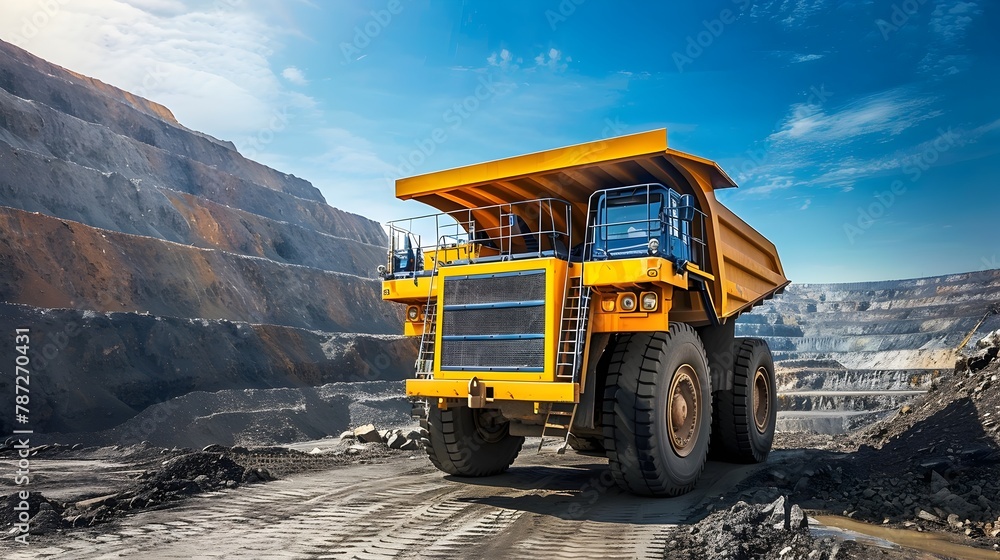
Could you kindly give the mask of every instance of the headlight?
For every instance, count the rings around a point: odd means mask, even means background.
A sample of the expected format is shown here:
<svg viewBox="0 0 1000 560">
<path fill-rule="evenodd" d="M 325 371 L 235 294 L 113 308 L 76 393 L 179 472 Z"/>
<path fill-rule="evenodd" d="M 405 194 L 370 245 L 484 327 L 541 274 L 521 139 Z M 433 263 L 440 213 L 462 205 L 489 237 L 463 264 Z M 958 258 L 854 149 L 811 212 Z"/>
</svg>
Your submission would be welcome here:
<svg viewBox="0 0 1000 560">
<path fill-rule="evenodd" d="M 602 310 L 605 312 L 611 312 L 615 311 L 615 299 L 602 299 L 601 304 Z"/>
<path fill-rule="evenodd" d="M 645 292 L 641 294 L 641 307 L 643 311 L 655 311 L 657 307 L 658 302 L 658 298 L 656 294 L 652 292 Z"/>
<path fill-rule="evenodd" d="M 629 312 L 634 311 L 636 306 L 636 298 L 634 294 L 629 293 L 625 293 L 620 296 L 620 306 L 622 311 Z"/>
<path fill-rule="evenodd" d="M 407 309 L 407 318 L 411 321 L 416 321 L 419 316 L 419 308 L 416 306 L 409 306 Z"/>
</svg>

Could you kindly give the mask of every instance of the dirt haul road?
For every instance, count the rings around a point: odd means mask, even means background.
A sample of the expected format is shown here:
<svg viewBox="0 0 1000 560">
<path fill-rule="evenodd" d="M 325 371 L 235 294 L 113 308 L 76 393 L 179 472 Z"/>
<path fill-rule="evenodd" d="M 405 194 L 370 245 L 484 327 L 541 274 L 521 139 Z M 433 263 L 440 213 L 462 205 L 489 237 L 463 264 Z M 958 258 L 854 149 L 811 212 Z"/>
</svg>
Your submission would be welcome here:
<svg viewBox="0 0 1000 560">
<path fill-rule="evenodd" d="M 398 455 L 383 464 L 353 465 L 320 472 L 302 473 L 270 483 L 202 494 L 169 508 L 138 513 L 105 525 L 66 533 L 61 537 L 36 537 L 28 549 L 2 543 L 5 558 L 236 558 L 385 558 L 389 557 L 448 558 L 546 557 L 551 558 L 664 558 L 666 530 L 706 510 L 705 504 L 762 467 L 709 463 L 699 488 L 686 496 L 668 500 L 645 499 L 623 494 L 614 485 L 604 459 L 569 453 L 558 457 L 550 447 L 537 454 L 527 448 L 530 440 L 509 474 L 483 479 L 461 479 L 443 476 L 421 455 Z M 796 452 L 776 451 L 775 456 Z"/>
</svg>

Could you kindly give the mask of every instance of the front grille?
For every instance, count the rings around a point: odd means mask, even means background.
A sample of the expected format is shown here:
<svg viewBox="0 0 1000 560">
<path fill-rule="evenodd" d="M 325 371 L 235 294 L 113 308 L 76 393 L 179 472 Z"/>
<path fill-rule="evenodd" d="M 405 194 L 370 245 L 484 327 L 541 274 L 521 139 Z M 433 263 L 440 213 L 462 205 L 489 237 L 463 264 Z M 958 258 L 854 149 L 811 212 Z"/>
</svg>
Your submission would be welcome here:
<svg viewBox="0 0 1000 560">
<path fill-rule="evenodd" d="M 545 323 L 544 306 L 526 307 L 490 308 L 481 309 L 447 310 L 444 315 L 442 332 L 446 335 L 491 335 L 544 333 Z"/>
<path fill-rule="evenodd" d="M 544 269 L 511 273 L 449 277 L 444 280 L 443 308 L 440 357 L 441 371 L 543 371 L 545 352 L 546 275 Z"/>
<path fill-rule="evenodd" d="M 544 363 L 544 339 L 519 340 L 452 340 L 444 341 L 441 355 L 442 370 L 449 371 L 542 371 Z"/>
<path fill-rule="evenodd" d="M 446 305 L 457 304 L 480 304 L 506 302 L 513 300 L 545 300 L 545 270 L 533 270 L 511 273 L 447 277 L 444 286 L 444 301 Z"/>
</svg>

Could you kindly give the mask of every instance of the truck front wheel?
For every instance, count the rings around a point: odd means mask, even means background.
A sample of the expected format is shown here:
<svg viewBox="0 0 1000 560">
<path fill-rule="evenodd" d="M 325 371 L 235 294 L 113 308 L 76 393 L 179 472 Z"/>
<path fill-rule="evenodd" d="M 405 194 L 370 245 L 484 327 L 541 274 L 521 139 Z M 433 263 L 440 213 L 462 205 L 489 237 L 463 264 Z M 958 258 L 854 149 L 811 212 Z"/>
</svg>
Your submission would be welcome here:
<svg viewBox="0 0 1000 560">
<path fill-rule="evenodd" d="M 605 389 L 603 417 L 605 447 L 614 479 L 620 487 L 633 493 L 652 496 L 677 496 L 693 489 L 703 469 L 708 452 L 712 418 L 711 393 L 706 355 L 702 342 L 692 327 L 681 323 L 672 323 L 667 332 L 620 335 L 610 364 Z"/>
<path fill-rule="evenodd" d="M 516 458 L 525 438 L 510 435 L 508 421 L 502 417 L 498 411 L 490 409 L 473 409 L 463 406 L 441 410 L 431 402 L 421 420 L 422 444 L 432 462 L 439 470 L 452 475 L 468 477 L 478 477 L 494 475 L 506 471 Z"/>
</svg>

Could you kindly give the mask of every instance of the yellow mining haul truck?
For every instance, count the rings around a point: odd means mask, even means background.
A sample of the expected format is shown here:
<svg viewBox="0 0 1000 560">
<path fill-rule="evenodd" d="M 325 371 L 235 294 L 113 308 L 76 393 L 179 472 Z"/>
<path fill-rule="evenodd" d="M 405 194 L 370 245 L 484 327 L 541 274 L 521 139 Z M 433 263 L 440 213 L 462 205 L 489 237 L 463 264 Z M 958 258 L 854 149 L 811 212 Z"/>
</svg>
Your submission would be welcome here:
<svg viewBox="0 0 1000 560">
<path fill-rule="evenodd" d="M 384 299 L 406 304 L 404 334 L 421 337 L 415 377 L 405 387 L 426 433 L 424 445 L 433 463 L 444 472 L 462 476 L 487 476 L 505 471 L 519 453 L 526 436 L 559 437 L 560 447 L 605 454 L 619 486 L 642 495 L 674 496 L 693 488 L 711 451 L 721 459 L 742 462 L 764 461 L 771 447 L 777 410 L 772 356 L 764 340 L 734 338 L 736 316 L 776 294 L 788 284 L 773 245 L 714 198 L 714 190 L 737 186 L 714 162 L 668 148 L 666 130 L 661 129 L 397 180 L 396 197 L 424 202 L 442 213 L 389 223 L 388 264 L 380 269 Z"/>
</svg>

